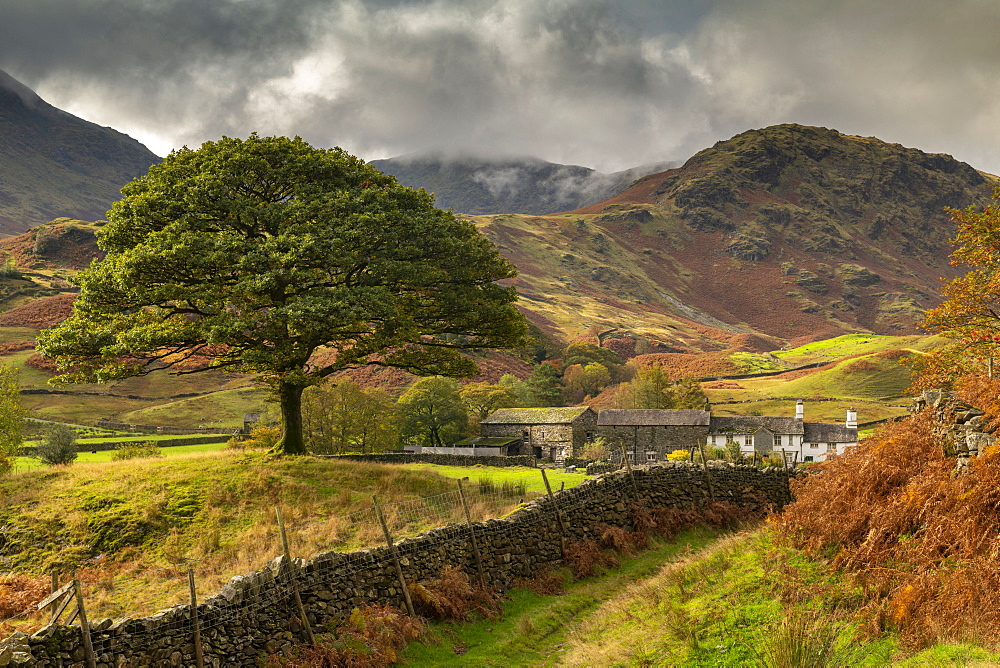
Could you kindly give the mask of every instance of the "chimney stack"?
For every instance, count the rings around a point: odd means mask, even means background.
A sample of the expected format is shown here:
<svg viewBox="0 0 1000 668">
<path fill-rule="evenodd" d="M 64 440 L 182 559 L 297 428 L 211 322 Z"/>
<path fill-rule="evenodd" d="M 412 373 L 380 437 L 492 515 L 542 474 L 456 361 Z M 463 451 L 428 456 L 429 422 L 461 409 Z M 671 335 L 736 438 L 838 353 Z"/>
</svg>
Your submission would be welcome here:
<svg viewBox="0 0 1000 668">
<path fill-rule="evenodd" d="M 804 420 L 804 403 L 801 399 L 796 402 L 795 420 Z"/>
<path fill-rule="evenodd" d="M 846 428 L 851 429 L 858 429 L 857 415 L 857 411 L 853 408 L 847 409 L 846 418 Z"/>
</svg>

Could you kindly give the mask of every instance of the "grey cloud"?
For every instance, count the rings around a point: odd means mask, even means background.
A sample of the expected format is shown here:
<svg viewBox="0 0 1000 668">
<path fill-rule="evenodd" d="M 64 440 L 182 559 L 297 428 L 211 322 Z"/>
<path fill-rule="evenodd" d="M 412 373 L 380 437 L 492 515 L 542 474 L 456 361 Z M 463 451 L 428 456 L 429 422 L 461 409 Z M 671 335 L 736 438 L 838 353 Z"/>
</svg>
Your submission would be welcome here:
<svg viewBox="0 0 1000 668">
<path fill-rule="evenodd" d="M 175 145 L 252 132 L 298 134 L 319 145 L 340 145 L 369 159 L 432 149 L 490 155 L 530 154 L 560 163 L 589 165 L 606 172 L 643 163 L 680 158 L 746 129 L 784 122 L 817 124 L 955 155 L 981 168 L 1000 172 L 998 115 L 1000 95 L 992 77 L 1000 51 L 996 35 L 1000 6 L 976 0 L 957 0 L 946 7 L 929 0 L 803 2 L 799 0 L 632 0 L 622 3 L 603 0 L 113 0 L 7 0 L 0 23 L 0 66 L 58 106 L 140 137 Z"/>
</svg>

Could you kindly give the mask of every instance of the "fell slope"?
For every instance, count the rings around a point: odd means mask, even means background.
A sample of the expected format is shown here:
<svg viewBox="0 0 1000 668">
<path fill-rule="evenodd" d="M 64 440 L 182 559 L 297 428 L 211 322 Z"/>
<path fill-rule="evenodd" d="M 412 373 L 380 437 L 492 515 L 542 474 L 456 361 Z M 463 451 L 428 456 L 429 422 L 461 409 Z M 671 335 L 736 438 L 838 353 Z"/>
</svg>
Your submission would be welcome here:
<svg viewBox="0 0 1000 668">
<path fill-rule="evenodd" d="M 4 72 L 0 70 L 0 234 L 16 234 L 36 225 L 61 217 L 95 220 L 102 219 L 111 203 L 119 199 L 121 186 L 145 172 L 160 159 L 137 141 L 113 129 L 96 125 L 55 108 Z"/>
<path fill-rule="evenodd" d="M 960 208 L 988 198 L 996 179 L 948 156 L 813 127 L 783 125 L 748 131 L 696 154 L 680 168 L 646 176 L 615 198 L 571 212 L 550 216 L 494 215 L 474 219 L 522 273 L 516 283 L 530 318 L 544 330 L 571 340 L 591 330 L 615 330 L 636 340 L 647 339 L 671 351 L 719 349 L 733 333 L 757 333 L 796 344 L 858 331 L 882 334 L 911 334 L 924 309 L 937 303 L 941 277 L 950 278 L 962 271 L 947 264 L 954 227 L 944 209 L 946 205 Z"/>
</svg>

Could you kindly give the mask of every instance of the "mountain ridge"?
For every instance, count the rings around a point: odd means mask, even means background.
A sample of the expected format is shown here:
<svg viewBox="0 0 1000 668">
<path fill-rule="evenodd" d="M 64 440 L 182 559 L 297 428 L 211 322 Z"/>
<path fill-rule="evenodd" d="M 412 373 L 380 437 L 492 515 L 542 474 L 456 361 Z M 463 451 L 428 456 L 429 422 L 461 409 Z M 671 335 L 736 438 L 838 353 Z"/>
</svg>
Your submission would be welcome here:
<svg viewBox="0 0 1000 668">
<path fill-rule="evenodd" d="M 120 188 L 130 180 L 143 174 L 160 159 L 134 139 L 113 129 L 97 125 L 56 108 L 5 72 L 0 71 L 0 138 L 4 144 L 0 156 L 0 234 L 17 234 L 37 225 L 62 217 L 89 220 L 102 219 L 110 205 L 120 197 Z"/>
<path fill-rule="evenodd" d="M 962 270 L 948 263 L 954 226 L 943 209 L 946 204 L 958 208 L 987 199 L 997 179 L 943 154 L 931 154 L 870 138 L 855 137 L 824 128 L 787 124 L 746 132 L 699 152 L 678 168 L 642 177 L 626 190 L 601 203 L 551 216 L 498 215 L 473 218 L 522 273 L 515 282 L 538 326 L 567 340 L 586 335 L 587 329 L 618 329 L 675 349 L 710 350 L 720 341 L 717 334 L 707 335 L 698 328 L 755 332 L 794 343 L 857 331 L 890 334 L 912 333 L 925 308 L 937 303 L 941 279 L 957 276 Z"/>
<path fill-rule="evenodd" d="M 434 193 L 437 206 L 468 214 L 520 213 L 542 215 L 575 209 L 602 201 L 626 189 L 638 178 L 676 165 L 666 162 L 640 166 L 607 174 L 586 167 L 553 163 L 532 156 L 482 157 L 466 154 L 449 155 L 444 153 L 428 152 L 370 161 L 372 165 L 394 176 L 404 185 L 423 188 Z"/>
</svg>

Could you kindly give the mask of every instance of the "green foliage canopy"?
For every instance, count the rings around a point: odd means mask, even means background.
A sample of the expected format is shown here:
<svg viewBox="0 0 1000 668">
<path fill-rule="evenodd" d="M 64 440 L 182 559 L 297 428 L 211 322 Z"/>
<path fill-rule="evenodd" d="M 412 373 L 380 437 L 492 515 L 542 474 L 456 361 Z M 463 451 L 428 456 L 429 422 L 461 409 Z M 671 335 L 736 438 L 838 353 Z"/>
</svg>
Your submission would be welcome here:
<svg viewBox="0 0 1000 668">
<path fill-rule="evenodd" d="M 467 412 L 459 391 L 459 384 L 455 379 L 439 376 L 434 376 L 418 380 L 400 396 L 398 403 L 403 417 L 402 436 L 410 438 L 415 438 L 429 446 L 446 446 L 464 437 L 467 424 Z"/>
<path fill-rule="evenodd" d="M 418 374 L 473 375 L 476 364 L 459 354 L 459 349 L 511 347 L 525 344 L 525 323 L 514 307 L 515 289 L 496 284 L 517 272 L 471 224 L 434 207 L 431 194 L 406 187 L 338 148 L 317 150 L 299 138 L 249 136 L 246 140 L 224 138 L 195 150 L 180 148 L 123 189 L 124 198 L 113 206 L 97 240 L 108 255 L 77 276 L 81 291 L 70 318 L 39 336 L 39 350 L 65 370 L 62 381 L 93 382 L 144 374 L 166 366 L 188 372 L 210 368 L 257 374 L 270 384 L 281 405 L 284 433 L 277 452 L 305 453 L 301 420 L 302 389 L 336 372 L 365 365 L 396 367 Z"/>
<path fill-rule="evenodd" d="M 399 414 L 396 402 L 386 391 L 379 389 L 363 389 L 349 377 L 338 377 L 335 381 L 307 388 L 303 395 L 303 424 L 310 451 L 314 453 L 333 454 L 356 451 L 364 453 L 379 452 L 393 448 L 398 444 L 399 430 Z"/>
<path fill-rule="evenodd" d="M 686 378 L 676 382 L 671 380 L 669 374 L 658 365 L 639 371 L 631 382 L 621 384 L 615 398 L 616 407 L 624 409 L 699 409 L 705 406 L 707 398 L 698 381 L 693 378 Z"/>
</svg>

